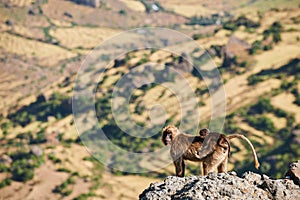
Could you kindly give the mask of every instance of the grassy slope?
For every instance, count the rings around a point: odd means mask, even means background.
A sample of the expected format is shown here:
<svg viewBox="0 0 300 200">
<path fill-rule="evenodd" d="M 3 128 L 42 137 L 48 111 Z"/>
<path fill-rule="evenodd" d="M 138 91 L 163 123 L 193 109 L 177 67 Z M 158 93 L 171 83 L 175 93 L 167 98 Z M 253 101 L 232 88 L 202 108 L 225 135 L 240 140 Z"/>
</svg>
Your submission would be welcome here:
<svg viewBox="0 0 300 200">
<path fill-rule="evenodd" d="M 41 146 L 44 150 L 45 164 L 35 170 L 35 178 L 26 183 L 13 182 L 11 186 L 0 189 L 1 197 L 15 199 L 14 189 L 19 188 L 18 196 L 22 198 L 27 197 L 37 198 L 41 192 L 50 198 L 59 198 L 61 194 L 51 193 L 55 186 L 62 184 L 73 172 L 80 172 L 75 178 L 76 182 L 67 186 L 74 191 L 65 199 L 70 199 L 92 190 L 100 198 L 111 197 L 112 192 L 116 199 L 128 199 L 136 197 L 138 193 L 150 183 L 156 180 L 151 178 L 131 176 L 115 176 L 105 172 L 99 186 L 96 180 L 92 180 L 94 174 L 101 176 L 96 163 L 82 158 L 90 157 L 83 147 L 77 144 L 69 144 L 67 138 L 75 139 L 76 130 L 72 124 L 71 115 L 65 118 L 60 120 L 53 119 L 46 122 L 36 122 L 24 127 L 17 126 L 9 128 L 9 133 L 4 140 L 6 149 L 1 149 L 1 153 L 14 151 L 20 147 L 6 143 L 10 139 L 19 141 L 14 139 L 18 134 L 30 131 L 34 133 L 42 127 L 46 128 L 46 134 L 50 135 L 56 131 L 64 133 L 64 139 L 58 144 L 42 144 Z M 17 15 L 11 15 L 1 4 L 3 18 L 12 18 L 17 25 L 15 30 L 5 25 L 1 27 L 1 37 L 0 45 L 4 53 L 10 56 L 20 56 L 21 62 L 43 69 L 55 68 L 65 60 L 78 54 L 86 54 L 87 52 L 77 48 L 88 49 L 93 47 L 93 43 L 106 38 L 119 29 L 98 28 L 74 25 L 66 17 L 56 16 L 51 9 L 44 11 L 52 17 L 38 16 L 23 17 L 26 13 L 15 8 Z M 275 89 L 280 87 L 282 80 L 274 79 L 267 80 L 255 86 L 248 86 L 247 79 L 251 74 L 257 73 L 264 69 L 277 68 L 287 63 L 290 59 L 299 57 L 299 42 L 297 38 L 299 31 L 283 32 L 283 40 L 271 50 L 254 56 L 257 62 L 254 68 L 244 74 L 239 75 L 229 74 L 230 78 L 225 85 L 228 101 L 228 114 L 250 103 L 256 102 L 259 95 L 269 94 Z M 19 74 L 13 75 L 7 69 L 15 63 L 10 60 L 5 61 L 7 67 L 1 75 L 0 95 L 5 95 L 6 100 L 0 104 L 0 109 L 15 105 L 19 107 L 35 101 L 35 94 L 22 99 L 22 93 L 17 95 L 15 93 L 20 90 L 20 85 L 25 84 L 34 88 L 38 83 L 31 82 L 31 78 L 23 79 L 18 78 Z M 234 118 L 234 123 L 238 124 L 240 131 L 245 132 L 250 139 L 255 142 L 258 152 L 265 152 L 265 148 L 274 145 L 274 136 L 267 135 L 262 131 L 250 126 L 247 122 L 241 122 L 242 118 Z M 299 107 L 293 103 L 294 97 L 291 93 L 281 93 L 271 98 L 273 105 L 295 115 L 296 124 L 300 124 Z M 65 73 L 59 74 L 59 79 L 49 79 L 58 74 L 57 70 L 49 71 L 49 77 L 45 79 L 53 86 L 35 92 L 42 92 L 49 95 L 56 91 L 71 95 L 70 90 L 73 85 L 58 86 L 58 83 L 62 84 L 65 76 L 71 76 Z M 234 170 L 236 162 L 242 162 L 241 157 L 246 156 L 243 160 L 252 160 L 247 146 L 239 141 L 235 141 L 229 168 Z M 275 21 L 283 21 L 294 16 L 297 11 L 285 11 L 275 12 L 266 13 L 261 29 L 263 30 Z M 145 96 L 141 96 L 136 100 L 145 101 L 150 104 L 157 103 L 152 94 L 157 94 L 159 102 L 164 102 L 164 96 L 159 97 L 163 90 L 158 87 L 154 87 Z M 207 48 L 215 42 L 225 45 L 228 40 L 228 34 L 218 34 L 208 39 L 202 39 L 198 42 Z M 241 29 L 236 34 L 247 41 L 251 41 L 262 36 L 255 33 L 250 34 Z M 201 108 L 205 113 L 203 120 L 208 119 L 210 115 L 209 110 L 209 98 L 200 99 L 206 104 Z M 162 52 L 157 52 L 151 55 L 149 59 L 153 62 L 169 57 Z M 175 3 L 169 8 L 180 14 L 186 12 L 178 7 L 181 2 Z M 272 113 L 266 115 L 276 124 L 284 123 L 282 119 L 275 117 Z M 136 120 L 142 122 L 147 120 L 147 112 L 140 115 L 133 115 Z M 299 26 L 288 20 L 286 27 L 298 30 Z M 49 160 L 48 156 L 55 151 L 55 158 L 62 161 Z M 113 83 L 113 79 L 109 78 L 103 83 L 108 87 Z M 247 8 L 255 10 L 262 5 L 255 3 Z M 55 45 L 48 41 L 47 38 L 59 40 L 59 44 Z M 27 19 L 32 23 L 28 29 L 23 24 Z M 174 171 L 170 165 L 165 171 L 169 174 Z M 204 84 L 200 81 L 193 81 L 196 87 Z M 166 105 L 176 102 L 175 97 L 169 100 Z M 63 168 L 72 172 L 59 172 L 57 170 Z M 99 32 L 99 38 L 89 39 Z M 204 10 L 200 8 L 194 8 L 196 13 Z M 96 190 L 89 189 L 94 185 L 98 186 Z M 79 8 L 85 10 L 92 10 L 80 6 Z M 72 33 L 72 38 L 64 36 Z M 133 102 L 132 111 L 137 106 Z M 80 38 L 78 31 L 85 36 Z M 43 8 L 50 8 L 46 3 Z M 17 68 L 14 73 L 21 73 Z M 10 109 L 3 109 L 4 114 Z M 187 76 L 190 81 L 195 78 Z M 76 44 L 71 42 L 73 37 Z M 141 8 L 135 12 L 142 12 Z M 139 60 L 139 54 L 136 58 L 131 58 Z M 133 182 L 143 184 L 134 185 Z M 34 76 L 32 72 L 28 77 Z M 50 179 L 52 184 L 47 184 Z M 79 22 L 84 24 L 84 20 Z M 263 32 L 258 29 L 258 33 Z M 224 77 L 228 75 L 224 72 Z M 86 19 L 88 23 L 90 19 Z M 114 74 L 108 71 L 107 73 Z"/>
</svg>

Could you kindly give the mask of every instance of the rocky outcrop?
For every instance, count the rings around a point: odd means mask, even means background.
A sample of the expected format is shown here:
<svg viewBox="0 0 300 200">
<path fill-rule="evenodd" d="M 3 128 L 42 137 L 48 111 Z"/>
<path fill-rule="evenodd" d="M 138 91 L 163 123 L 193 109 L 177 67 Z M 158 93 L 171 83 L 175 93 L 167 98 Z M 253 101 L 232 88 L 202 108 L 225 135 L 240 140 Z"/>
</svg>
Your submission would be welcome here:
<svg viewBox="0 0 300 200">
<path fill-rule="evenodd" d="M 151 200 L 158 199 L 162 200 L 177 199 L 195 199 L 199 200 L 210 199 L 229 199 L 233 200 L 242 199 L 250 199 L 254 200 L 263 199 L 269 200 L 270 199 L 283 200 L 300 199 L 300 187 L 291 180 L 287 179 L 272 180 L 267 176 L 249 172 L 245 173 L 242 177 L 238 177 L 235 172 L 230 172 L 226 173 L 211 173 L 206 176 L 191 176 L 182 178 L 173 176 L 169 176 L 162 182 L 152 184 L 138 197 L 142 200 Z"/>
<path fill-rule="evenodd" d="M 296 161 L 298 162 L 294 162 L 290 164 L 289 169 L 286 174 L 286 177 L 294 181 L 294 183 L 300 186 L 300 160 Z"/>
<path fill-rule="evenodd" d="M 38 157 L 42 156 L 43 155 L 43 151 L 42 148 L 41 148 L 38 146 L 34 145 L 33 147 L 32 145 L 30 152 L 31 150 L 31 153 Z"/>
</svg>

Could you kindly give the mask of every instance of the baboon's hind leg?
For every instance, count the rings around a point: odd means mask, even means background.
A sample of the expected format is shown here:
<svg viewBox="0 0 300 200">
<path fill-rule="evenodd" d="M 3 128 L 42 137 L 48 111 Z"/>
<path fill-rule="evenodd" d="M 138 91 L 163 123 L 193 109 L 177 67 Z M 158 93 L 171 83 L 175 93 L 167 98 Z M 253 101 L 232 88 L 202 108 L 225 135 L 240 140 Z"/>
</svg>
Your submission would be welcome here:
<svg viewBox="0 0 300 200">
<path fill-rule="evenodd" d="M 221 163 L 218 167 L 217 170 L 218 168 L 218 173 L 227 172 L 227 168 L 228 158 L 227 156 Z"/>
</svg>

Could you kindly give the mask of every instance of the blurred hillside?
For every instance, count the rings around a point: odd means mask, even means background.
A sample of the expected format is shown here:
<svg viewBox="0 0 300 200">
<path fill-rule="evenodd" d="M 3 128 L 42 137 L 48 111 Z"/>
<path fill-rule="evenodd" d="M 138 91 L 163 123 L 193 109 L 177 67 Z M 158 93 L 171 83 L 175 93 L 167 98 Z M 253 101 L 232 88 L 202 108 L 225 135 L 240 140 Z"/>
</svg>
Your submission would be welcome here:
<svg viewBox="0 0 300 200">
<path fill-rule="evenodd" d="M 172 165 L 155 172 L 136 175 L 104 167 L 88 153 L 79 138 L 74 124 L 71 101 L 76 74 L 86 55 L 103 41 L 114 35 L 131 28 L 152 26 L 170 28 L 186 34 L 194 39 L 201 46 L 205 48 L 216 64 L 221 74 L 226 95 L 227 114 L 223 132 L 227 134 L 234 133 L 243 133 L 253 142 L 262 165 L 260 171 L 272 177 L 280 177 L 290 160 L 298 160 L 300 156 L 300 16 L 299 0 L 226 1 L 218 0 L 211 3 L 200 0 L 174 1 L 130 0 L 69 1 L 65 0 L 2 0 L 0 5 L 0 142 L 2 146 L 0 153 L 0 199 L 135 199 L 150 182 L 160 180 L 175 172 Z M 199 58 L 206 53 L 198 49 L 192 49 L 179 55 L 157 49 L 149 49 L 130 52 L 114 61 L 100 78 L 91 71 L 89 76 L 100 81 L 96 90 L 95 106 L 100 127 L 110 133 L 108 137 L 115 144 L 129 151 L 138 152 L 150 152 L 162 147 L 159 133 L 150 138 L 145 139 L 130 137 L 117 127 L 110 112 L 111 108 L 110 100 L 112 91 L 117 81 L 131 69 L 138 68 L 146 70 L 149 63 L 156 63 L 166 70 L 170 67 L 180 70 L 193 68 L 183 58 L 187 56 Z M 135 90 L 129 102 L 132 119 L 142 127 L 146 127 L 150 119 L 148 111 L 156 104 L 163 106 L 167 114 L 167 123 L 178 124 L 180 120 L 179 105 L 176 97 L 167 89 L 159 85 L 152 85 Z M 201 127 L 207 127 L 212 114 L 211 99 L 205 82 L 198 73 L 184 73 L 184 77 L 194 89 L 201 113 Z M 252 158 L 247 145 L 237 140 L 232 140 L 232 155 L 229 160 L 229 170 L 233 169 L 239 173 L 253 169 Z M 187 166 L 189 174 L 200 174 L 199 165 L 191 163 Z M 157 164 L 150 158 L 146 158 L 138 163 L 142 167 Z M 153 75 L 154 79 L 164 75 L 158 73 Z M 93 134 L 96 129 L 89 129 L 86 133 Z M 122 161 L 120 154 L 113 159 Z"/>
</svg>

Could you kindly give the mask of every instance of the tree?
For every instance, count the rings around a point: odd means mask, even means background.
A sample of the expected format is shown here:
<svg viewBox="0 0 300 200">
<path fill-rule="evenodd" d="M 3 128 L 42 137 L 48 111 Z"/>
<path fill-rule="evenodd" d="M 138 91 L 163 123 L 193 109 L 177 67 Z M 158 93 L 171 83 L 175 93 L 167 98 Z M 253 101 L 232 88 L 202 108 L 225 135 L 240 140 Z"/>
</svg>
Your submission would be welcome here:
<svg viewBox="0 0 300 200">
<path fill-rule="evenodd" d="M 25 181 L 31 180 L 34 176 L 34 167 L 26 160 L 28 159 L 21 159 L 23 160 L 18 160 L 13 163 L 12 168 L 12 179 L 16 181 L 27 182 Z"/>
</svg>

